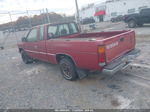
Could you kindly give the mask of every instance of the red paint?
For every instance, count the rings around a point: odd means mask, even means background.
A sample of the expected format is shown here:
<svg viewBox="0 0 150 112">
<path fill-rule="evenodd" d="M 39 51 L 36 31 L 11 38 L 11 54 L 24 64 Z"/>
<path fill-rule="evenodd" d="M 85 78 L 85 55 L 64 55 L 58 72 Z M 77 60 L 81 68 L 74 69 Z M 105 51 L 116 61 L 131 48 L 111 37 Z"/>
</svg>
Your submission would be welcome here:
<svg viewBox="0 0 150 112">
<path fill-rule="evenodd" d="M 28 55 L 34 58 L 45 61 L 55 64 L 57 64 L 56 57 L 56 55 L 63 54 L 70 56 L 77 66 L 80 68 L 91 70 L 99 70 L 101 71 L 103 67 L 99 67 L 99 61 L 103 61 L 106 60 L 106 65 L 113 61 L 115 59 L 123 55 L 131 50 L 135 48 L 135 35 L 134 31 L 118 31 L 108 32 L 88 33 L 79 33 L 71 35 L 56 38 L 50 39 L 47 38 L 47 26 L 49 25 L 44 25 L 45 27 L 44 36 L 44 40 L 40 41 L 39 38 L 39 33 L 37 36 L 38 41 L 36 42 L 23 42 L 19 44 L 18 43 L 18 47 L 23 49 L 26 50 L 36 51 L 36 53 L 27 52 Z M 102 54 L 106 58 L 100 58 L 101 54 L 100 55 L 98 52 L 98 47 L 100 46 L 104 46 L 106 51 L 105 54 Z M 107 49 L 107 47 L 113 45 L 111 44 L 118 42 L 118 45 L 113 47 L 109 49 Z M 124 38 L 123 42 L 120 38 Z M 37 45 L 37 48 L 33 47 Z"/>
<path fill-rule="evenodd" d="M 104 11 L 99 11 L 95 13 L 94 16 L 106 15 L 105 14 L 107 13 Z"/>
</svg>

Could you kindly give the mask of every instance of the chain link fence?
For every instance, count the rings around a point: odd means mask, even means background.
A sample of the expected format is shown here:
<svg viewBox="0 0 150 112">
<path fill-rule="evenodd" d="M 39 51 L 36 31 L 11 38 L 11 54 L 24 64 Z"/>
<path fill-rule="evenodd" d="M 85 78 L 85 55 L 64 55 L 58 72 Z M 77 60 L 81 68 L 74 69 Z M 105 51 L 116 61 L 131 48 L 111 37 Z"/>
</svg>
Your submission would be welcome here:
<svg viewBox="0 0 150 112">
<path fill-rule="evenodd" d="M 19 30 L 20 27 L 20 29 L 23 28 L 28 28 L 33 26 L 31 25 L 36 25 L 34 21 L 33 22 L 33 18 L 36 18 L 38 16 L 42 15 L 42 14 L 46 16 L 46 11 L 45 13 L 44 9 L 39 9 L 41 10 L 32 10 L 20 11 L 16 11 L 6 12 L 0 13 L 0 29 L 1 31 L 10 30 L 10 31 L 13 30 Z M 47 20 L 45 21 L 44 19 L 48 17 L 44 17 L 39 21 L 38 22 L 38 23 L 43 24 L 47 22 Z"/>
<path fill-rule="evenodd" d="M 18 42 L 20 41 L 22 37 L 26 35 L 28 29 L 29 29 L 35 24 L 31 23 L 33 22 L 32 19 L 36 14 L 37 16 L 45 12 L 44 11 L 43 9 L 40 10 L 34 10 L 18 11 L 13 11 L 0 13 L 0 48 L 3 49 L 6 47 L 6 48 L 10 48 L 15 47 Z M 43 19 L 42 22 L 39 23 L 42 24 L 44 23 L 44 21 Z"/>
<path fill-rule="evenodd" d="M 0 13 L 0 48 L 3 49 L 5 48 L 3 47 L 12 47 L 13 44 L 15 46 L 21 39 L 21 38 L 25 36 L 28 30 L 29 29 L 34 26 L 44 24 L 53 22 L 66 21 L 73 21 L 75 19 L 74 16 L 67 17 L 65 14 L 58 14 L 53 12 L 49 12 L 48 9 L 41 9 L 37 10 L 33 10 L 19 11 L 1 12 Z"/>
</svg>

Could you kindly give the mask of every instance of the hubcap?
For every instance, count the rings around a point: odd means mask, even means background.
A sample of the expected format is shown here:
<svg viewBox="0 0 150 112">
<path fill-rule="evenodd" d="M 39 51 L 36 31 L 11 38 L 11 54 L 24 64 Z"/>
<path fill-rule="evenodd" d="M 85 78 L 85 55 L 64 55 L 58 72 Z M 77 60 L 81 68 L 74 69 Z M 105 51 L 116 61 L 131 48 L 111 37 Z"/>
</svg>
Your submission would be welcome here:
<svg viewBox="0 0 150 112">
<path fill-rule="evenodd" d="M 63 63 L 62 65 L 61 63 L 61 69 L 63 73 L 67 79 L 71 79 L 72 78 L 70 66 L 67 64 Z"/>
</svg>

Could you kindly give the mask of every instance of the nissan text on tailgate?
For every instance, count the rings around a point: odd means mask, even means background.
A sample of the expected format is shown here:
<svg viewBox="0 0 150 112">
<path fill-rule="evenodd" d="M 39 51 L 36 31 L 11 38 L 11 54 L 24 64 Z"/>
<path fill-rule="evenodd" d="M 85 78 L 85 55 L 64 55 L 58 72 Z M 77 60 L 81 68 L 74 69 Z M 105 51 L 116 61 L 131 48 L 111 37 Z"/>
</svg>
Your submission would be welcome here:
<svg viewBox="0 0 150 112">
<path fill-rule="evenodd" d="M 87 75 L 87 71 L 101 71 L 102 73 L 109 74 L 114 74 L 121 70 L 126 68 L 139 54 L 140 50 L 135 49 L 136 40 L 135 42 L 135 32 L 130 30 L 124 31 L 103 32 L 91 33 L 80 33 L 80 31 L 76 23 L 72 22 L 67 23 L 47 24 L 43 25 L 34 27 L 28 32 L 27 36 L 22 38 L 22 42 L 18 44 L 19 51 L 21 55 L 23 62 L 27 64 L 31 63 L 35 60 L 39 60 L 47 62 L 54 64 L 59 64 L 61 72 L 64 78 L 71 81 L 83 78 Z"/>
</svg>

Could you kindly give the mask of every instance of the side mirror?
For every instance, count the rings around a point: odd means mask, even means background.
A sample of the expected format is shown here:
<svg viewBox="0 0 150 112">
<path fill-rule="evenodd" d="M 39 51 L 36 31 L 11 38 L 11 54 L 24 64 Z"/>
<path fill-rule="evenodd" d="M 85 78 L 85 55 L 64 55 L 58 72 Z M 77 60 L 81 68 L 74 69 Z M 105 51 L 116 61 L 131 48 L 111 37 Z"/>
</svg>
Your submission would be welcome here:
<svg viewBox="0 0 150 112">
<path fill-rule="evenodd" d="M 23 37 L 22 40 L 22 42 L 26 42 L 26 37 Z"/>
</svg>

